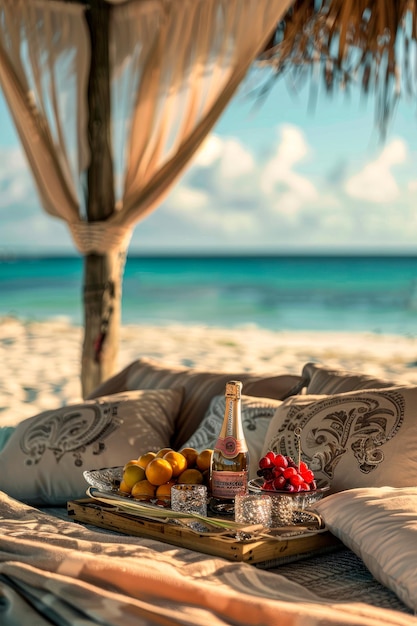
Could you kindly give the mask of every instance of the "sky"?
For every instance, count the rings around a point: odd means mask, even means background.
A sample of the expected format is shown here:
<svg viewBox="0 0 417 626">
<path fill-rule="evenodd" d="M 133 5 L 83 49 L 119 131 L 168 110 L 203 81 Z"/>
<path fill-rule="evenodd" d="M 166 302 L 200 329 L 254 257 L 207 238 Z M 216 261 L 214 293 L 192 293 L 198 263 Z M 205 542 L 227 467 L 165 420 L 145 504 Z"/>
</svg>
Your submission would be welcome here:
<svg viewBox="0 0 417 626">
<path fill-rule="evenodd" d="M 135 226 L 128 254 L 171 253 L 249 253 L 258 254 L 341 253 L 346 254 L 417 253 L 417 107 L 415 102 L 401 100 L 383 140 L 376 125 L 374 98 L 361 96 L 359 89 L 353 88 L 350 96 L 338 91 L 331 98 L 320 89 L 315 105 L 311 106 L 311 85 L 306 85 L 295 94 L 286 79 L 279 79 L 265 98 L 257 99 L 251 92 L 251 81 L 245 81 L 184 174 L 158 209 Z M 77 254 L 65 223 L 46 214 L 42 209 L 6 105 L 0 92 L 0 259 L 21 254 Z"/>
</svg>

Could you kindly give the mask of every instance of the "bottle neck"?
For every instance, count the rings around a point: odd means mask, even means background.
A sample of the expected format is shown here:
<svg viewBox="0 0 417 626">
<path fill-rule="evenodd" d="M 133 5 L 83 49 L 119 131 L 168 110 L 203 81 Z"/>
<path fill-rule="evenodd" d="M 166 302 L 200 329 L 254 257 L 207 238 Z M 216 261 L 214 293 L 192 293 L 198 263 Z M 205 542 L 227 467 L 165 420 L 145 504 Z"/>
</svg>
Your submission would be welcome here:
<svg viewBox="0 0 417 626">
<path fill-rule="evenodd" d="M 225 410 L 223 423 L 220 431 L 218 441 L 215 447 L 222 450 L 222 453 L 226 456 L 234 457 L 239 452 L 247 452 L 247 446 L 244 434 L 241 415 L 241 402 L 240 398 L 226 397 L 225 404 Z"/>
</svg>

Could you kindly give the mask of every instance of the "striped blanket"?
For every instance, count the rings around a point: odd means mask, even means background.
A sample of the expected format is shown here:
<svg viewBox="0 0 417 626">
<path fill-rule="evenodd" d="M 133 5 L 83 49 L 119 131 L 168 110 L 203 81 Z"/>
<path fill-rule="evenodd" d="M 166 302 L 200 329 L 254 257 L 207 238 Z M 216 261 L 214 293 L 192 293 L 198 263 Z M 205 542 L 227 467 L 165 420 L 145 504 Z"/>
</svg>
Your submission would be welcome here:
<svg viewBox="0 0 417 626">
<path fill-rule="evenodd" d="M 230 562 L 151 540 L 116 535 L 88 528 L 56 515 L 56 511 L 45 512 L 25 505 L 0 492 L 0 623 L 4 626 L 36 625 L 83 626 L 102 624 L 109 626 L 167 626 L 284 625 L 299 626 L 359 624 L 365 626 L 417 626 L 417 621 L 392 594 L 365 574 L 358 559 L 345 550 L 306 561 L 284 565 L 272 571 L 261 570 L 250 565 Z M 345 572 L 351 568 L 351 580 L 345 575 L 337 591 L 336 571 Z M 365 586 L 370 592 L 372 602 L 363 593 Z"/>
</svg>

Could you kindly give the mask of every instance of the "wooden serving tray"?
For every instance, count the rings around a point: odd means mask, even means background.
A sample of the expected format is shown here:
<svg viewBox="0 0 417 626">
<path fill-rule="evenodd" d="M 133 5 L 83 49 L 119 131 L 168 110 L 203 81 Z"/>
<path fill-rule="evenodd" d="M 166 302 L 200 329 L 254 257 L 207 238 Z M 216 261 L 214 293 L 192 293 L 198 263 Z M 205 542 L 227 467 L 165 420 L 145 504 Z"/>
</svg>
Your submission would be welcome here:
<svg viewBox="0 0 417 626">
<path fill-rule="evenodd" d="M 296 526 L 275 531 L 275 537 L 238 540 L 234 537 L 207 533 L 200 534 L 187 527 L 161 521 L 156 521 L 119 511 L 116 506 L 105 504 L 93 499 L 84 499 L 67 502 L 68 514 L 73 520 L 127 535 L 143 537 L 162 541 L 174 545 L 234 561 L 246 562 L 254 565 L 271 567 L 280 563 L 307 557 L 313 554 L 341 547 L 340 541 L 328 531 L 324 530 L 309 531 L 305 532 L 298 530 Z"/>
</svg>

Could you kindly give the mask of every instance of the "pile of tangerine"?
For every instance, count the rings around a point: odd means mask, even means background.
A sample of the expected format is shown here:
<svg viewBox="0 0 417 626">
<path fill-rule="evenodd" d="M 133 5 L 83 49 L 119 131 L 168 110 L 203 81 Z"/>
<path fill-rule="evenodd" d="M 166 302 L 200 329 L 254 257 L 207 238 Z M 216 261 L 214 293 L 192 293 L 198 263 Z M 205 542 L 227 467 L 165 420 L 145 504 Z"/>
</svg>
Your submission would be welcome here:
<svg viewBox="0 0 417 626">
<path fill-rule="evenodd" d="M 128 461 L 123 468 L 123 476 L 118 490 L 136 499 L 149 501 L 155 499 L 161 504 L 169 504 L 171 496 L 171 486 L 178 483 L 189 484 L 208 484 L 209 472 L 213 452 L 210 448 L 199 452 L 193 448 L 183 448 L 179 452 L 167 447 L 155 452 L 150 451 L 133 460 Z"/>
</svg>

